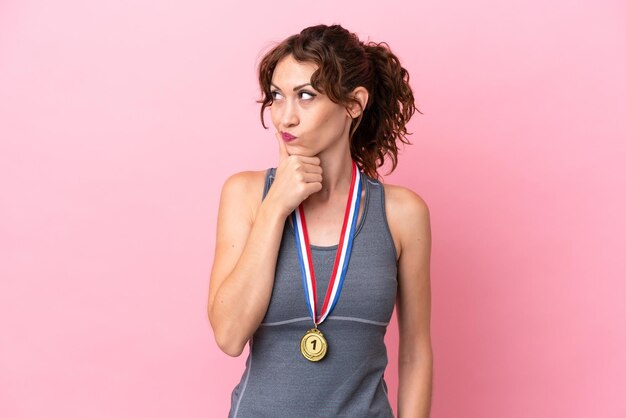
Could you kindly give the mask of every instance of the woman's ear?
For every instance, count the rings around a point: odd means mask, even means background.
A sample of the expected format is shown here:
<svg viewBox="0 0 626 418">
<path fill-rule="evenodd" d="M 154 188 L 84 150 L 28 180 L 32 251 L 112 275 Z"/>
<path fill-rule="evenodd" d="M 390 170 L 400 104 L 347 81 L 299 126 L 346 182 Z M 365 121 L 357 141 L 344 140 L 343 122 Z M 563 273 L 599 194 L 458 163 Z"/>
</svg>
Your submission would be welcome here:
<svg viewBox="0 0 626 418">
<path fill-rule="evenodd" d="M 362 109 L 364 109 L 367 103 L 369 95 L 368 91 L 364 87 L 360 86 L 355 88 L 352 92 L 352 97 L 356 99 L 361 105 L 360 107 L 355 103 L 351 103 L 347 108 L 349 115 L 352 119 L 357 118 L 362 113 Z"/>
</svg>

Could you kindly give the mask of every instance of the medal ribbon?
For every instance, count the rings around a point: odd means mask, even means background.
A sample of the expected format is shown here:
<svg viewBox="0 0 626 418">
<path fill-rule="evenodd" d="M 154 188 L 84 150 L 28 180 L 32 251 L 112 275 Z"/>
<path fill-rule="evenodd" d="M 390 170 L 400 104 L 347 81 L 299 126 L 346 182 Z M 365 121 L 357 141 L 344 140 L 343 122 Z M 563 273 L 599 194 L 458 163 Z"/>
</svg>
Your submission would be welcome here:
<svg viewBox="0 0 626 418">
<path fill-rule="evenodd" d="M 353 242 L 361 197 L 362 181 L 361 174 L 353 160 L 351 181 L 341 233 L 334 264 L 320 316 L 317 316 L 316 307 L 317 296 L 316 291 L 316 282 L 304 212 L 302 203 L 292 214 L 297 251 L 301 269 L 305 298 L 309 312 L 316 326 L 324 321 L 334 308 L 339 298 L 344 279 L 346 274 Z"/>
</svg>

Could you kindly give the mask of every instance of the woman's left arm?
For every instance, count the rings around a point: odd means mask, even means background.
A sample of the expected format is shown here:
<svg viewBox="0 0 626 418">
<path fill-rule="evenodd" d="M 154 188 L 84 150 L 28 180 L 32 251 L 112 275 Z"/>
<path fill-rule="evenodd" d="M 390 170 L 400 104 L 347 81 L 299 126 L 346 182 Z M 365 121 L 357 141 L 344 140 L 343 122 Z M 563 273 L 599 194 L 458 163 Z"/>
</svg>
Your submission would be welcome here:
<svg viewBox="0 0 626 418">
<path fill-rule="evenodd" d="M 400 243 L 400 252 L 398 262 L 397 316 L 399 328 L 399 361 L 398 418 L 428 418 L 430 414 L 432 391 L 433 369 L 433 356 L 430 332 L 431 297 L 430 284 L 430 269 L 431 235 L 429 208 L 423 199 L 409 189 L 397 187 L 394 191 L 393 217 Z"/>
</svg>

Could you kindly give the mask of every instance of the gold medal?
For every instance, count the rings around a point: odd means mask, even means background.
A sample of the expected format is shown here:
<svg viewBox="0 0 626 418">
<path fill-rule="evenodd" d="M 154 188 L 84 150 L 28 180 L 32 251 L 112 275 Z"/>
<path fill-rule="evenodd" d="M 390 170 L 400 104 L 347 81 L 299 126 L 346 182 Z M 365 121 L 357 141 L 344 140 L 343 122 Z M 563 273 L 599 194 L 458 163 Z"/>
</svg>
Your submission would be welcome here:
<svg viewBox="0 0 626 418">
<path fill-rule="evenodd" d="M 321 331 L 319 331 L 316 327 L 307 331 L 305 335 L 302 337 L 300 346 L 302 355 L 307 359 L 314 362 L 321 360 L 326 354 L 328 346 L 325 338 Z"/>
</svg>

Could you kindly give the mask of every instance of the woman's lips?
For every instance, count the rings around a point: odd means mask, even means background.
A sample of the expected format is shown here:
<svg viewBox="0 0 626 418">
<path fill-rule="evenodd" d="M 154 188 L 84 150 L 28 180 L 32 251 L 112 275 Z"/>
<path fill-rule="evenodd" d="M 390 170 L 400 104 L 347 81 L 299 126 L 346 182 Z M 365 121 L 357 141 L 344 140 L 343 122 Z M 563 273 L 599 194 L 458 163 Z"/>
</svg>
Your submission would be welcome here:
<svg viewBox="0 0 626 418">
<path fill-rule="evenodd" d="M 287 142 L 292 140 L 296 138 L 296 137 L 290 134 L 285 132 L 281 132 L 281 133 L 283 140 Z"/>
</svg>

